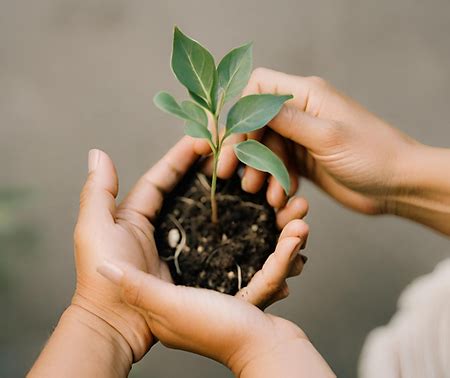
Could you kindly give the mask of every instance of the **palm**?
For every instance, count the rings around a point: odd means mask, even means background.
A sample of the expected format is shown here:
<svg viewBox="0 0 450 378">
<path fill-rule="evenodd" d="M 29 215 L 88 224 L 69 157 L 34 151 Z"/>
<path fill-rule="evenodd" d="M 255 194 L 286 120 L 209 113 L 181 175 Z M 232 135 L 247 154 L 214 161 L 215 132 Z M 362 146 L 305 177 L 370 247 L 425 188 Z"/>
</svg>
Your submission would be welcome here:
<svg viewBox="0 0 450 378">
<path fill-rule="evenodd" d="M 153 235 L 154 228 L 152 224 L 161 207 L 165 193 L 170 192 L 183 175 L 198 158 L 193 149 L 193 140 L 186 136 L 141 178 L 119 206 L 114 202 L 118 189 L 118 181 L 114 166 L 110 158 L 101 151 L 101 168 L 91 173 L 81 195 L 79 217 L 75 232 L 75 252 L 77 272 L 77 287 L 73 302 L 100 317 L 121 333 L 128 342 L 136 359 L 141 358 L 155 340 L 150 330 L 148 317 L 136 308 L 128 306 L 117 287 L 99 275 L 96 269 L 107 261 L 124 263 L 168 282 L 172 281 L 167 265 L 159 259 Z M 268 259 L 262 271 L 257 273 L 243 293 L 238 294 L 249 302 L 259 305 L 265 305 L 287 296 L 286 277 L 299 274 L 303 265 L 302 260 L 291 256 L 295 251 L 291 250 L 301 241 L 305 242 L 308 231 L 307 226 L 300 220 L 285 227 L 273 257 Z M 278 223 L 282 227 L 295 218 L 304 217 L 307 206 L 297 206 L 305 201 L 293 201 L 291 208 L 288 207 L 278 213 Z"/>
<path fill-rule="evenodd" d="M 295 149 L 296 163 L 292 165 L 292 169 L 298 174 L 309 179 L 346 206 L 358 211 L 369 214 L 380 212 L 380 203 L 371 195 L 372 188 L 376 185 L 373 182 L 373 172 L 368 165 L 361 164 L 361 156 L 354 156 L 354 154 L 344 148 L 335 147 L 333 151 L 329 150 L 325 152 L 312 153 L 302 146 L 296 145 L 292 147 Z M 293 144 L 292 141 L 286 141 Z"/>
<path fill-rule="evenodd" d="M 291 322 L 265 313 L 246 302 L 233 297 L 209 290 L 174 285 L 163 281 L 128 266 L 123 265 L 124 274 L 121 283 L 125 289 L 126 297 L 129 303 L 146 311 L 152 330 L 161 342 L 169 347 L 187 350 L 224 362 L 232 364 L 230 360 L 238 348 L 246 348 L 250 340 L 255 345 L 267 345 L 268 339 L 277 344 L 275 337 L 281 339 L 299 337 L 306 338 L 305 334 Z"/>
<path fill-rule="evenodd" d="M 122 256 L 117 256 L 117 259 L 128 263 L 144 271 L 167 281 L 172 281 L 167 264 L 160 259 L 155 244 L 153 233 L 153 225 L 144 217 L 138 213 L 131 212 L 116 220 L 114 236 L 112 239 L 112 244 L 119 245 L 121 250 L 128 252 Z M 135 225 L 138 223 L 142 224 L 139 226 Z M 120 207 L 118 212 L 120 215 Z"/>
</svg>

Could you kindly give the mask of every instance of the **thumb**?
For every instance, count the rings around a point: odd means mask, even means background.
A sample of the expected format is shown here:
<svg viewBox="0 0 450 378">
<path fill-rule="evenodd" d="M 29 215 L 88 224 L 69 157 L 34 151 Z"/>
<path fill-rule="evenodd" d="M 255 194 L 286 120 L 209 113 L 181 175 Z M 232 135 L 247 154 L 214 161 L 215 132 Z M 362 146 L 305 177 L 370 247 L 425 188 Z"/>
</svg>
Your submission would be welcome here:
<svg viewBox="0 0 450 378">
<path fill-rule="evenodd" d="M 131 265 L 120 263 L 113 263 L 105 260 L 97 269 L 99 273 L 122 289 L 124 300 L 130 305 L 138 307 L 151 313 L 157 313 L 164 312 L 165 307 L 172 307 L 178 301 L 174 301 L 176 294 L 174 285 L 164 281 L 150 274 L 144 272 Z"/>
<path fill-rule="evenodd" d="M 314 150 L 320 147 L 328 136 L 333 125 L 331 122 L 313 116 L 300 110 L 296 107 L 291 105 L 285 105 L 274 119 L 269 122 L 268 126 L 273 130 L 284 137 L 304 146 L 310 150 Z"/>
<path fill-rule="evenodd" d="M 80 208 L 79 221 L 84 222 L 91 223 L 94 219 L 103 222 L 109 222 L 114 220 L 113 216 L 115 209 L 115 198 L 118 192 L 118 180 L 116 171 L 113 163 L 110 157 L 104 152 L 97 149 L 89 150 L 88 165 L 89 174 L 80 196 Z"/>
<path fill-rule="evenodd" d="M 138 307 L 152 314 L 167 314 L 180 311 L 183 306 L 183 301 L 180 300 L 180 294 L 176 286 L 168 282 L 164 281 L 133 266 L 125 263 L 105 261 L 96 269 L 98 273 L 122 289 L 123 298 L 129 305 Z"/>
</svg>

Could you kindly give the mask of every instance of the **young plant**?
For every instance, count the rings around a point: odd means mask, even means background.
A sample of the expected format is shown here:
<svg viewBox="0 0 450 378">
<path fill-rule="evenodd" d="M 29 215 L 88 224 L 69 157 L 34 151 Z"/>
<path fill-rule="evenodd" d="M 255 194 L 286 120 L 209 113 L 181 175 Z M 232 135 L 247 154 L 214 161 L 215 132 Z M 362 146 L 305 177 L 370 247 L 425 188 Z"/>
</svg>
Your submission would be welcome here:
<svg viewBox="0 0 450 378">
<path fill-rule="evenodd" d="M 224 104 L 231 99 L 237 96 L 247 84 L 252 70 L 252 43 L 246 44 L 232 50 L 222 59 L 217 67 L 210 52 L 198 43 L 182 33 L 176 26 L 174 32 L 171 62 L 172 69 L 176 77 L 187 89 L 193 101 L 184 101 L 179 104 L 168 92 L 159 92 L 154 98 L 155 105 L 162 110 L 175 116 L 185 121 L 185 133 L 193 137 L 206 139 L 211 147 L 213 158 L 213 166 L 210 197 L 212 223 L 218 223 L 218 214 L 216 196 L 217 169 L 219 156 L 224 142 L 231 134 L 246 133 L 262 128 L 272 119 L 276 116 L 286 101 L 292 98 L 292 95 L 256 94 L 242 97 L 233 105 L 228 113 L 225 124 L 225 130 L 221 133 L 219 120 Z M 234 145 L 234 151 L 238 159 L 245 164 L 259 170 L 269 173 L 275 177 L 288 194 L 290 187 L 290 181 L 288 172 L 282 161 L 272 151 L 262 144 L 254 140 L 248 140 Z M 207 127 L 211 124 L 212 132 Z"/>
</svg>

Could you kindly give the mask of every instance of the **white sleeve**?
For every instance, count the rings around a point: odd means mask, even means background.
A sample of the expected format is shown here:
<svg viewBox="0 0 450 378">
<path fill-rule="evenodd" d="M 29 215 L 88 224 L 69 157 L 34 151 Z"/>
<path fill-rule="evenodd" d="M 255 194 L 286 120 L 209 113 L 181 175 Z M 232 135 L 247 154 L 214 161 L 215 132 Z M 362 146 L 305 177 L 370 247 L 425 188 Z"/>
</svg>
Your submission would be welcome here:
<svg viewBox="0 0 450 378">
<path fill-rule="evenodd" d="M 388 325 L 378 328 L 371 332 L 367 338 L 361 354 L 359 366 L 359 377 L 364 378 L 450 378 L 450 258 L 440 263 L 433 272 L 412 282 L 402 294 L 398 303 L 398 309 Z"/>
</svg>

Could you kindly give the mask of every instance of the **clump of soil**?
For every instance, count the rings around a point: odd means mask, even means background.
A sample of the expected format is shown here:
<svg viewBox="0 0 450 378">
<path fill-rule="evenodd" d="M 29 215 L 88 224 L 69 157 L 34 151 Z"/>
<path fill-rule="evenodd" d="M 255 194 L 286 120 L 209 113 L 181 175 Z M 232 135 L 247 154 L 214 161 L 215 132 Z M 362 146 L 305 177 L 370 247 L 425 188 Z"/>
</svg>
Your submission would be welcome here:
<svg viewBox="0 0 450 378">
<path fill-rule="evenodd" d="M 274 210 L 265 200 L 265 188 L 257 194 L 250 194 L 243 191 L 237 174 L 227 181 L 218 180 L 216 197 L 218 202 L 219 224 L 212 224 L 211 217 L 209 179 L 194 168 L 165 200 L 156 228 L 155 237 L 160 257 L 168 262 L 172 276 L 176 284 L 212 289 L 223 293 L 234 294 L 242 287 L 246 286 L 252 277 L 261 267 L 276 245 L 278 235 Z"/>
</svg>

